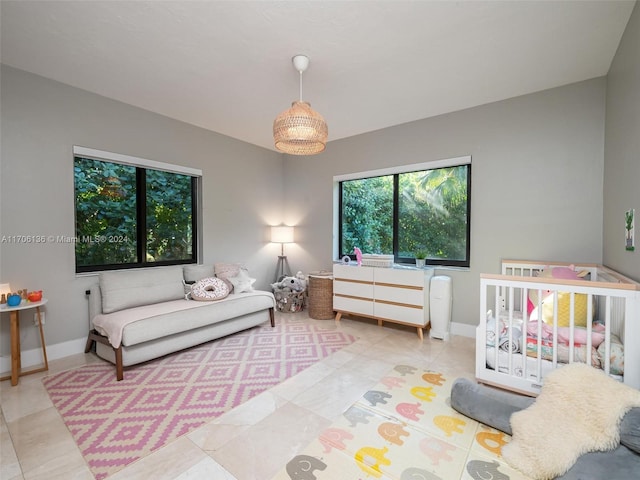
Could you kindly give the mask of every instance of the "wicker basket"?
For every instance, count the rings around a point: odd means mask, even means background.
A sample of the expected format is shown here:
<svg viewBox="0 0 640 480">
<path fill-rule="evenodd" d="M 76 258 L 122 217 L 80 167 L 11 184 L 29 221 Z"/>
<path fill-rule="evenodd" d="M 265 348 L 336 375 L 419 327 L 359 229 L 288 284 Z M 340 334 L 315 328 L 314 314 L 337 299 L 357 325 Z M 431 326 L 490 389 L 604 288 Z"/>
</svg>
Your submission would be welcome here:
<svg viewBox="0 0 640 480">
<path fill-rule="evenodd" d="M 293 313 L 301 311 L 304 309 L 305 297 L 305 291 L 298 292 L 292 291 L 287 287 L 280 289 L 275 288 L 273 292 L 276 300 L 276 309 L 281 312 L 288 313 Z"/>
<path fill-rule="evenodd" d="M 315 319 L 330 319 L 334 318 L 333 303 L 333 277 L 329 275 L 308 275 L 308 282 L 309 306 L 309 317 Z"/>
</svg>

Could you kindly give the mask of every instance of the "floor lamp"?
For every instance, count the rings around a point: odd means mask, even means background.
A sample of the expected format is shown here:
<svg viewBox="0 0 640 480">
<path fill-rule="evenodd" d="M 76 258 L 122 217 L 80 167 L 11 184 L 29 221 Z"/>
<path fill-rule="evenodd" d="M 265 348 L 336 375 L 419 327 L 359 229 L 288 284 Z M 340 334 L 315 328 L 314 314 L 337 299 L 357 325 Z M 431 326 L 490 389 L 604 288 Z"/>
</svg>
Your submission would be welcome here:
<svg viewBox="0 0 640 480">
<path fill-rule="evenodd" d="M 271 243 L 281 243 L 281 253 L 278 257 L 278 262 L 277 264 L 275 281 L 277 282 L 282 280 L 285 276 L 290 275 L 287 257 L 284 253 L 284 243 L 294 243 L 294 227 L 290 226 L 271 226 Z M 287 275 L 285 275 L 285 263 L 286 265 Z"/>
</svg>

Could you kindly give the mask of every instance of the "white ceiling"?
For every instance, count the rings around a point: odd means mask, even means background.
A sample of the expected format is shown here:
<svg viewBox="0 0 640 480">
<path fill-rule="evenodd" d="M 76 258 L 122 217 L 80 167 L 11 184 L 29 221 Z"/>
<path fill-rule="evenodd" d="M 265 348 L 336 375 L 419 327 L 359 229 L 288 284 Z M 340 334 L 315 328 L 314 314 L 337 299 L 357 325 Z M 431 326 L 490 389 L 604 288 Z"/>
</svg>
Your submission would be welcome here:
<svg viewBox="0 0 640 480">
<path fill-rule="evenodd" d="M 635 0 L 541 1 L 258 1 L 2 1 L 0 5 L 2 63 L 273 150 L 272 125 L 274 117 L 299 97 L 299 77 L 290 60 L 298 52 L 308 55 L 312 63 L 303 78 L 303 98 L 328 120 L 329 141 L 591 78 L 606 75 L 634 5 Z"/>
</svg>

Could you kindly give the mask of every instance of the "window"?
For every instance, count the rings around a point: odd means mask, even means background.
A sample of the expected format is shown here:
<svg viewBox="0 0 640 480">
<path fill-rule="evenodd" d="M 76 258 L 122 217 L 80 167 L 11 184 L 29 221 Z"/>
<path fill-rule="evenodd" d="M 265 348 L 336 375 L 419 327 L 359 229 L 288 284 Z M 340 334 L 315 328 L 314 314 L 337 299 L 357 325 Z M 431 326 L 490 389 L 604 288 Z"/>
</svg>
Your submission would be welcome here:
<svg viewBox="0 0 640 480">
<path fill-rule="evenodd" d="M 173 167 L 166 164 L 74 147 L 74 168 L 76 231 L 75 241 L 76 273 L 111 269 L 194 263 L 197 259 L 197 200 L 198 172 L 186 168 L 184 173 L 164 170 L 156 167 Z M 112 159 L 128 161 L 123 163 Z"/>
<path fill-rule="evenodd" d="M 354 175 L 342 179 L 338 176 L 338 201 L 339 257 L 346 255 L 353 256 L 354 247 L 359 247 L 363 253 L 393 254 L 396 263 L 413 263 L 420 251 L 426 254 L 427 264 L 469 267 L 470 239 L 471 172 L 470 157 L 401 168 L 396 171 L 370 172 L 358 178 Z M 423 168 L 431 164 L 433 168 Z"/>
</svg>

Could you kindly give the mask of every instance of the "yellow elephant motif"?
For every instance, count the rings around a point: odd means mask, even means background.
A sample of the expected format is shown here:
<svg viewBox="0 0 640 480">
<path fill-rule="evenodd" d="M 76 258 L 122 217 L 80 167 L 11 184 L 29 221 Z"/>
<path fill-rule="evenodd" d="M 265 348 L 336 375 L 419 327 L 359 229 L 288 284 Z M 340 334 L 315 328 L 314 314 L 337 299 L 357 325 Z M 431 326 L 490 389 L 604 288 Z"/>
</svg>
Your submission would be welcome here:
<svg viewBox="0 0 640 480">
<path fill-rule="evenodd" d="M 433 387 L 425 387 L 417 386 L 412 388 L 410 392 L 412 395 L 420 400 L 430 402 L 438 395 L 433 391 Z"/>
<path fill-rule="evenodd" d="M 388 451 L 387 446 L 380 449 L 368 446 L 367 447 L 363 447 L 356 452 L 354 457 L 358 465 L 364 472 L 377 478 L 381 478 L 382 474 L 380 469 L 381 465 L 391 465 L 391 461 L 384 456 Z"/>
<path fill-rule="evenodd" d="M 439 415 L 434 417 L 433 421 L 435 425 L 439 428 L 449 437 L 453 435 L 453 433 L 463 433 L 464 431 L 462 427 L 466 425 L 466 422 L 461 419 L 455 417 L 444 415 Z"/>
</svg>

